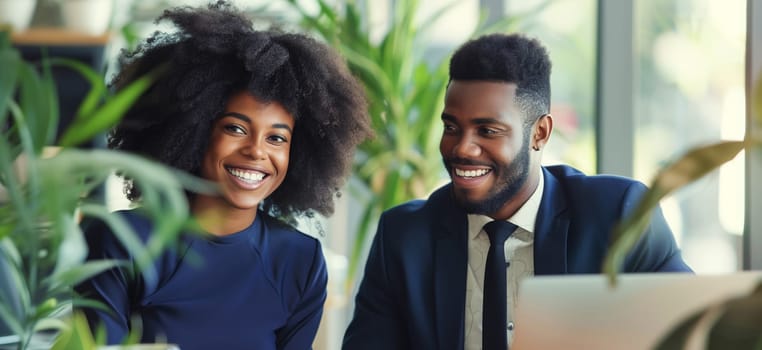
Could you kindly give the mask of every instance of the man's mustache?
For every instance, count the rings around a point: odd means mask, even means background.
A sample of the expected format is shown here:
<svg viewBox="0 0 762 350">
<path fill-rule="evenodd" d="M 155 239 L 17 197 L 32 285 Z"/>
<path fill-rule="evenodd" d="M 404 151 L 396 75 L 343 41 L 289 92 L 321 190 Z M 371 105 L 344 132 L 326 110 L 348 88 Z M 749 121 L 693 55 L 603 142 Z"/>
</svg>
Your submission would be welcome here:
<svg viewBox="0 0 762 350">
<path fill-rule="evenodd" d="M 483 166 L 487 167 L 494 168 L 494 165 L 489 163 L 480 162 L 470 159 L 464 158 L 454 157 L 452 158 L 444 158 L 443 161 L 447 167 L 451 167 L 459 165 L 466 166 Z"/>
</svg>

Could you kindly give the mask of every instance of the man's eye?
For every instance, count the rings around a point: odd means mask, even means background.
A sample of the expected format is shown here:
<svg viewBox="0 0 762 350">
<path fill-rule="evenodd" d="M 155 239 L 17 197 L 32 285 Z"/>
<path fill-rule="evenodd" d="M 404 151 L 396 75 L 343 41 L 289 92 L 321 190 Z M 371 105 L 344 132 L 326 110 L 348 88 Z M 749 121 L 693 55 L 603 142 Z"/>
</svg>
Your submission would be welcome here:
<svg viewBox="0 0 762 350">
<path fill-rule="evenodd" d="M 484 135 L 493 135 L 498 133 L 498 131 L 494 129 L 488 128 L 480 128 L 480 133 Z"/>
<path fill-rule="evenodd" d="M 455 127 L 453 125 L 445 124 L 444 127 L 444 132 L 453 132 L 455 131 Z"/>
</svg>

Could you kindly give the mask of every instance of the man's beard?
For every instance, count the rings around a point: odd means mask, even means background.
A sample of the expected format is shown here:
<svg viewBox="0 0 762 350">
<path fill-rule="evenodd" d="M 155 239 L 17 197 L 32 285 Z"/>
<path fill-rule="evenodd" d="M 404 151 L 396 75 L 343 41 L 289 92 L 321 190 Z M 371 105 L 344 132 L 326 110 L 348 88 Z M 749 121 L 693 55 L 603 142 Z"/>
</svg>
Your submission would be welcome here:
<svg viewBox="0 0 762 350">
<path fill-rule="evenodd" d="M 525 136 L 525 141 L 516 157 L 509 166 L 502 169 L 495 169 L 497 178 L 495 186 L 493 188 L 494 193 L 486 199 L 479 201 L 468 201 L 461 197 L 455 196 L 459 203 L 468 214 L 472 214 L 489 215 L 497 212 L 514 196 L 518 193 L 521 188 L 527 181 L 529 172 L 529 138 Z"/>
</svg>

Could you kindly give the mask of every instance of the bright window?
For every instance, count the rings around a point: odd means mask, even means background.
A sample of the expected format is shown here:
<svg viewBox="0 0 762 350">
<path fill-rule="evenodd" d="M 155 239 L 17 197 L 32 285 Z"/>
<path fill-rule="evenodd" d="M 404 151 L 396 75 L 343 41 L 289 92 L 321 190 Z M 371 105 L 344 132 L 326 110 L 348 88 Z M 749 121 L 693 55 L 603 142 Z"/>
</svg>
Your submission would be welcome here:
<svg viewBox="0 0 762 350">
<path fill-rule="evenodd" d="M 744 69 L 745 65 L 746 0 L 715 1 L 709 0 L 641 0 L 635 2 L 636 15 L 634 21 L 636 55 L 635 146 L 634 168 L 635 178 L 648 183 L 665 162 L 695 146 L 722 140 L 739 140 L 743 138 L 745 127 Z M 739 156 L 730 163 L 696 183 L 684 188 L 662 202 L 662 207 L 683 251 L 684 259 L 698 272 L 728 272 L 740 269 L 741 236 L 744 222 L 744 173 L 743 156 Z"/>
</svg>

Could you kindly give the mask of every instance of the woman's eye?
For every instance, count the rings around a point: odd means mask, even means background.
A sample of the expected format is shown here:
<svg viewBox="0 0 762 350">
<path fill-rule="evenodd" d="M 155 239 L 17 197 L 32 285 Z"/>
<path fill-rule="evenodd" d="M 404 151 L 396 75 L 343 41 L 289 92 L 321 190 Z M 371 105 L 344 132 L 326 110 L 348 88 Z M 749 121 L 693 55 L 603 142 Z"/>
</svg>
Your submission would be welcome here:
<svg viewBox="0 0 762 350">
<path fill-rule="evenodd" d="M 269 139 L 270 141 L 276 143 L 285 143 L 288 141 L 286 137 L 279 135 L 273 135 L 269 137 Z"/>
<path fill-rule="evenodd" d="M 224 125 L 224 130 L 228 132 L 236 134 L 240 134 L 245 135 L 246 133 L 246 131 L 241 127 L 237 125 L 234 124 Z"/>
</svg>

